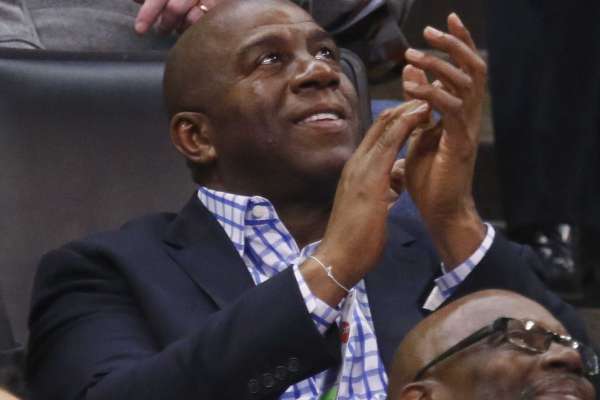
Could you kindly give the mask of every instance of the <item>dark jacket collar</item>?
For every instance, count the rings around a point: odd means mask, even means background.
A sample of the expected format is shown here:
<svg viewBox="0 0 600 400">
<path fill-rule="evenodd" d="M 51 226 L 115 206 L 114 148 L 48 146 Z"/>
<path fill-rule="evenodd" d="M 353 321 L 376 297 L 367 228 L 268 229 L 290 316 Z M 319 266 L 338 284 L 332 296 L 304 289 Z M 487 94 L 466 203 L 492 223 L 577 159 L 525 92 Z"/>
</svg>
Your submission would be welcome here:
<svg viewBox="0 0 600 400">
<path fill-rule="evenodd" d="M 177 263 L 204 292 L 221 308 L 234 301 L 246 290 L 254 286 L 252 279 L 246 266 L 233 245 L 218 222 L 213 216 L 201 203 L 195 193 L 191 199 L 168 228 L 164 239 L 168 245 L 168 252 Z"/>
</svg>

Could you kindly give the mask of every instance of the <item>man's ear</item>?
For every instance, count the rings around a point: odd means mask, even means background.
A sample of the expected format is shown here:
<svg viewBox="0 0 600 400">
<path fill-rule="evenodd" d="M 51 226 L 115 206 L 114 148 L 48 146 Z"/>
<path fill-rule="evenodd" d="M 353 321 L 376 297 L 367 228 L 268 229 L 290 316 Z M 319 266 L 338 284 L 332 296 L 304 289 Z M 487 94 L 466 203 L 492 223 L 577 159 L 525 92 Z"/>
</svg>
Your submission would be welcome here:
<svg viewBox="0 0 600 400">
<path fill-rule="evenodd" d="M 217 158 L 217 154 L 213 139 L 211 125 L 205 114 L 193 112 L 182 112 L 176 114 L 171 118 L 170 133 L 172 142 L 179 152 L 189 160 L 196 164 L 208 165 L 214 162 Z"/>
<path fill-rule="evenodd" d="M 438 393 L 439 383 L 429 380 L 424 380 L 426 381 L 421 381 L 410 383 L 404 386 L 397 397 L 389 400 L 439 400 L 443 398 L 439 396 L 443 393 Z"/>
<path fill-rule="evenodd" d="M 397 400 L 429 400 L 427 393 L 424 386 L 417 383 L 412 383 L 405 386 L 401 391 Z"/>
</svg>

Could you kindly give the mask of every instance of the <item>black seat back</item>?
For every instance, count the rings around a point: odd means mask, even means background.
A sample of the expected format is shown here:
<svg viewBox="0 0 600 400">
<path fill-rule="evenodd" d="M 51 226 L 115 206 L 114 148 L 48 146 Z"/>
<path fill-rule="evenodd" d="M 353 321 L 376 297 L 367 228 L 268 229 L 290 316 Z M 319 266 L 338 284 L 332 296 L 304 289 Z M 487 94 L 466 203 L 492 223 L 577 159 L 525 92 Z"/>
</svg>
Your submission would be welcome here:
<svg viewBox="0 0 600 400">
<path fill-rule="evenodd" d="M 1 283 L 16 337 L 20 342 L 25 337 L 30 288 L 37 262 L 43 253 L 67 241 L 93 231 L 117 227 L 131 217 L 156 210 L 177 210 L 194 189 L 184 164 L 170 145 L 165 114 L 162 110 L 161 89 L 162 61 L 91 55 L 76 56 L 68 54 L 31 51 L 7 51 L 0 53 L 0 179 L 2 183 L 0 230 L 0 253 Z"/>
</svg>

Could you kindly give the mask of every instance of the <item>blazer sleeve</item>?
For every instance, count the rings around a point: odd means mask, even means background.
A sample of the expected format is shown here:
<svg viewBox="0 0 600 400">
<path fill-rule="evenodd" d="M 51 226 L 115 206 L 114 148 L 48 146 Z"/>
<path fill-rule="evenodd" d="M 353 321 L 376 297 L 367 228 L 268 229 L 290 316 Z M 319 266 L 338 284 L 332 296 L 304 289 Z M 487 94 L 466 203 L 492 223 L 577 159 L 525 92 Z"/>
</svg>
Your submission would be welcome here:
<svg viewBox="0 0 600 400">
<path fill-rule="evenodd" d="M 462 284 L 458 286 L 456 292 L 447 300 L 448 302 L 478 290 L 491 289 L 503 289 L 517 292 L 538 302 L 550 310 L 556 318 L 562 322 L 572 336 L 583 342 L 589 343 L 589 339 L 582 321 L 573 307 L 563 301 L 555 294 L 547 288 L 534 272 L 533 264 L 541 262 L 529 247 L 508 241 L 501 233 L 497 232 L 493 245 L 477 267 L 473 270 Z"/>
<path fill-rule="evenodd" d="M 34 284 L 30 330 L 28 373 L 32 399 L 59 400 L 84 399 L 88 400 L 181 399 L 275 399 L 292 384 L 340 362 L 338 331 L 333 328 L 324 336 L 319 333 L 308 314 L 291 268 L 266 282 L 247 291 L 233 304 L 212 314 L 201 323 L 197 330 L 163 348 L 159 346 L 128 287 L 128 282 L 122 271 L 115 268 L 109 254 L 100 256 L 88 250 L 83 251 L 76 246 L 69 246 L 49 253 L 43 258 Z"/>
</svg>

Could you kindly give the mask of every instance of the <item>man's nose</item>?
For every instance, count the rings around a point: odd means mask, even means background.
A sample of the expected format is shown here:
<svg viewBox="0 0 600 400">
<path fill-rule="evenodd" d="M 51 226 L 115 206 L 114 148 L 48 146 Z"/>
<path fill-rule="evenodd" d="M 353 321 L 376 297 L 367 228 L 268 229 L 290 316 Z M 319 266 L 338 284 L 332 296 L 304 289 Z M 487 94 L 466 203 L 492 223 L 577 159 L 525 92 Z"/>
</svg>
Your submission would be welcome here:
<svg viewBox="0 0 600 400">
<path fill-rule="evenodd" d="M 295 75 L 292 80 L 291 85 L 292 91 L 295 93 L 300 93 L 305 91 L 326 89 L 327 88 L 334 89 L 338 87 L 340 83 L 340 73 L 339 69 L 333 66 L 328 61 L 311 58 L 310 60 L 304 61 L 299 61 L 299 65 Z"/>
<path fill-rule="evenodd" d="M 554 370 L 562 370 L 580 375 L 583 373 L 583 362 L 579 351 L 571 347 L 553 342 L 547 352 L 541 355 L 542 359 L 541 364 L 543 369 Z"/>
</svg>

